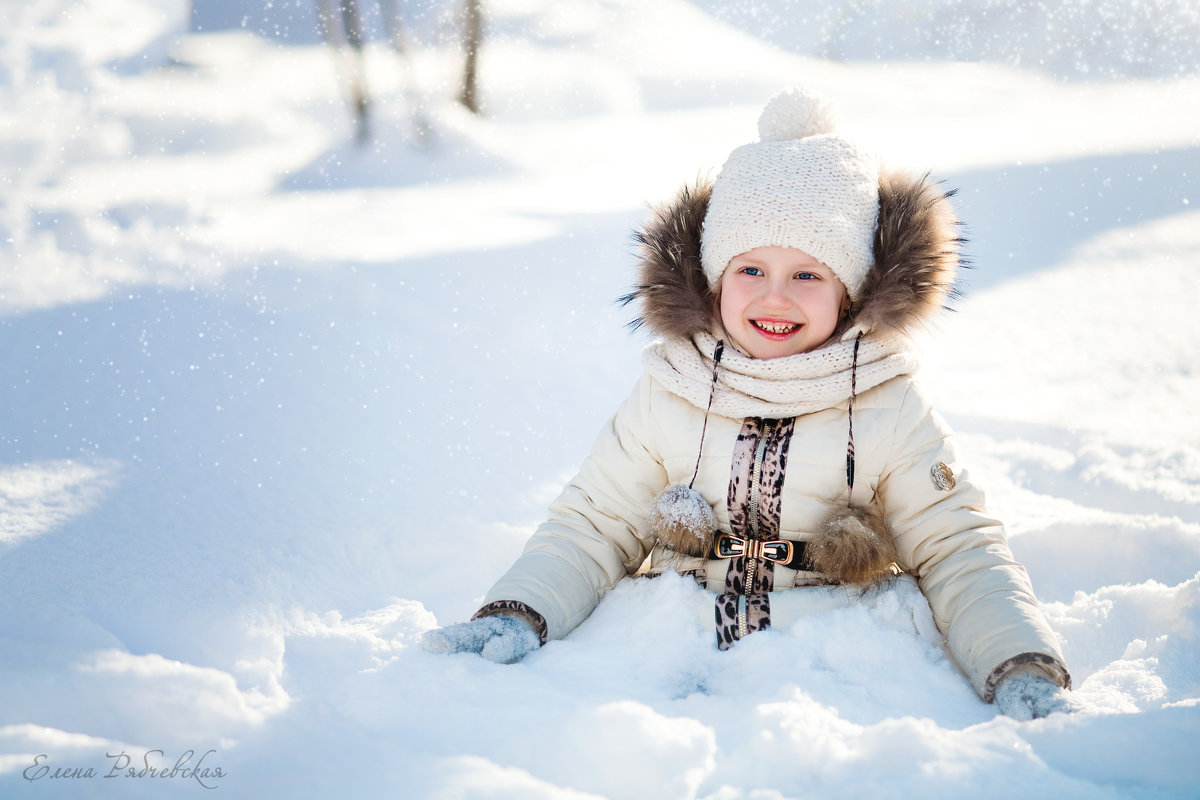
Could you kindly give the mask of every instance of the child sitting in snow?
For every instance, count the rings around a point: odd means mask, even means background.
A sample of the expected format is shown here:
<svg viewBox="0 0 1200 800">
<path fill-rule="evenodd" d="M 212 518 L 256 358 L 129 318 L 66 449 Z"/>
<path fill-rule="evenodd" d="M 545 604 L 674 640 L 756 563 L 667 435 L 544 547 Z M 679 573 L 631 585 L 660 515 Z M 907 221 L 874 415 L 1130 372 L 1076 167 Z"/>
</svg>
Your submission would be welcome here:
<svg viewBox="0 0 1200 800">
<path fill-rule="evenodd" d="M 780 620 L 787 594 L 815 586 L 877 587 L 904 573 L 917 579 L 953 655 L 981 697 L 1020 719 L 1068 709 L 1069 673 L 1022 565 L 1014 560 L 999 522 L 985 515 L 983 495 L 958 462 L 952 435 L 911 376 L 919 363 L 906 334 L 939 310 L 952 290 L 959 261 L 957 223 L 946 195 L 927 179 L 881 169 L 873 156 L 835 132 L 827 101 L 801 89 L 776 95 L 758 120 L 761 141 L 734 150 L 715 182 L 688 189 L 658 210 L 638 237 L 642 247 L 639 282 L 627 299 L 640 302 L 642 322 L 662 338 L 644 351 L 645 372 L 511 569 L 496 583 L 471 621 L 428 632 L 422 644 L 433 652 L 477 652 L 497 662 L 514 662 L 552 638 L 564 637 L 589 616 L 602 596 L 625 576 L 671 569 L 692 577 L 715 594 L 716 645 L 721 649 Z"/>
</svg>

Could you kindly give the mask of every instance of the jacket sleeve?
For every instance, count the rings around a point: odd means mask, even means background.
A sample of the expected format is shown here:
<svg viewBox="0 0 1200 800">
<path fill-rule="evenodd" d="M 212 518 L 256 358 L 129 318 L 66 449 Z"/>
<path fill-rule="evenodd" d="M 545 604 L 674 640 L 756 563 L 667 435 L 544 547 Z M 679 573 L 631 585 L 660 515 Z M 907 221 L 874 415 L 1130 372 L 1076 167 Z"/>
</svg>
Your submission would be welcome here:
<svg viewBox="0 0 1200 800">
<path fill-rule="evenodd" d="M 997 683 L 1013 669 L 1036 667 L 1061 686 L 1069 688 L 1070 678 L 1056 637 L 1042 614 L 1025 568 L 1014 559 L 1001 524 L 986 514 L 984 495 L 959 464 L 951 431 L 916 387 L 910 384 L 899 411 L 892 453 L 877 490 L 893 531 L 901 568 L 915 575 L 954 657 L 984 701 L 992 702 Z"/>
<path fill-rule="evenodd" d="M 594 609 L 600 598 L 622 578 L 638 570 L 651 548 L 643 534 L 643 520 L 652 500 L 668 482 L 656 445 L 651 406 L 654 393 L 650 376 L 645 375 L 598 435 L 587 459 L 550 508 L 548 518 L 531 537 L 518 560 L 485 596 L 485 608 L 504 601 L 518 603 L 544 617 L 548 638 L 561 638 L 580 624 Z"/>
</svg>

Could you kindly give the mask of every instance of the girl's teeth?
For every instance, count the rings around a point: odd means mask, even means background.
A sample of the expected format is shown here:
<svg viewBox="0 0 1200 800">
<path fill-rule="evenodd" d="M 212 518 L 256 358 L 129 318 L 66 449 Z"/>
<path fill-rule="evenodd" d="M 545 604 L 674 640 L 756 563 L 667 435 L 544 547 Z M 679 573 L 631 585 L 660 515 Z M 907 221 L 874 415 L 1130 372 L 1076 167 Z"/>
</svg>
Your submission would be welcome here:
<svg viewBox="0 0 1200 800">
<path fill-rule="evenodd" d="M 765 331 L 778 334 L 790 333 L 800 326 L 794 323 L 774 323 L 755 321 L 754 324 Z"/>
</svg>

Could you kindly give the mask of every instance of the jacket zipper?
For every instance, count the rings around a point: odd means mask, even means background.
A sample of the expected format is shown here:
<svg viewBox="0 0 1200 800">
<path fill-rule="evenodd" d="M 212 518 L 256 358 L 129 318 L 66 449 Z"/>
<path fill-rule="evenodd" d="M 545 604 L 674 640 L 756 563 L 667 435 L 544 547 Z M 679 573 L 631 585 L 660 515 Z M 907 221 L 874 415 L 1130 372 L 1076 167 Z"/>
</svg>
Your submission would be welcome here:
<svg viewBox="0 0 1200 800">
<path fill-rule="evenodd" d="M 768 441 L 773 431 L 773 421 L 766 420 L 755 454 L 750 485 L 750 502 L 749 523 L 752 539 L 759 539 L 759 484 Z M 743 588 L 743 596 L 739 600 L 738 621 L 739 637 L 744 637 L 748 635 L 746 599 L 751 593 L 758 566 L 758 559 L 754 557 L 747 557 L 745 584 Z"/>
</svg>

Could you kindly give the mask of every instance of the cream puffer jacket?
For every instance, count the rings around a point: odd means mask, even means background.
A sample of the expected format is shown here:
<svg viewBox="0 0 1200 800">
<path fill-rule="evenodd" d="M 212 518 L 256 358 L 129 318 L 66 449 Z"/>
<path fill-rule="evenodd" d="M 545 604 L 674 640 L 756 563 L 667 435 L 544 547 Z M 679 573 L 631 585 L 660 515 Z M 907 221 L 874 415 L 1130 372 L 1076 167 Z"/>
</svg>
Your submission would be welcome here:
<svg viewBox="0 0 1200 800">
<path fill-rule="evenodd" d="M 953 656 L 982 698 L 990 701 L 997 681 L 1010 669 L 1023 662 L 1037 665 L 1061 685 L 1070 683 L 1056 637 L 1040 611 L 1025 570 L 1012 556 L 1000 524 L 986 514 L 984 496 L 959 462 L 951 434 L 911 377 L 902 374 L 858 395 L 854 407 L 856 461 L 855 502 L 876 501 L 892 527 L 899 566 L 917 579 Z M 488 593 L 485 602 L 516 601 L 544 617 L 550 639 L 563 637 L 590 615 L 601 597 L 619 581 L 637 572 L 648 558 L 651 571 L 662 569 L 663 554 L 646 533 L 646 513 L 656 495 L 669 483 L 688 483 L 694 470 L 704 412 L 646 374 L 600 433 L 587 460 L 556 501 L 517 562 Z M 780 538 L 807 541 L 834 504 L 846 496 L 846 404 L 796 417 L 782 490 Z M 728 490 L 732 452 L 744 420 L 710 415 L 695 487 L 714 508 L 720 530 L 729 531 Z M 681 562 L 676 557 L 669 566 L 681 570 L 706 565 L 708 588 L 719 593 L 724 585 L 721 560 Z M 774 590 L 791 591 L 799 572 L 776 566 Z M 934 478 L 942 464 L 954 475 L 953 488 Z"/>
</svg>

